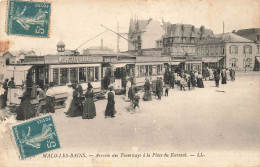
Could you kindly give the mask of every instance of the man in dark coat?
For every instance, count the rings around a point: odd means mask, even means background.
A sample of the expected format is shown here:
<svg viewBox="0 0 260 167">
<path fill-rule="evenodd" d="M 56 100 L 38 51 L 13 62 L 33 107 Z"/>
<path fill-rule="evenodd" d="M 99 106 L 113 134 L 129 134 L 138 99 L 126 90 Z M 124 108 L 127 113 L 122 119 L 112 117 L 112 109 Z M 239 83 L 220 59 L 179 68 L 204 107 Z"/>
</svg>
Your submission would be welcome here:
<svg viewBox="0 0 260 167">
<path fill-rule="evenodd" d="M 11 88 L 15 88 L 14 77 L 12 77 L 10 81 L 8 83 L 8 87 Z"/>
<path fill-rule="evenodd" d="M 4 108 L 7 104 L 7 100 L 8 92 L 8 79 L 5 79 L 5 82 L 3 83 L 3 87 L 5 91 L 4 90 L 3 104 Z"/>
<path fill-rule="evenodd" d="M 219 87 L 220 74 L 220 70 L 219 69 L 214 71 L 214 76 L 216 87 Z"/>
<path fill-rule="evenodd" d="M 160 85 L 160 81 L 159 77 L 157 77 L 156 88 L 156 95 L 158 98 L 158 100 L 161 99 L 161 94 Z"/>
<path fill-rule="evenodd" d="M 175 77 L 172 71 L 170 74 L 170 88 L 174 89 L 175 79 Z"/>
</svg>

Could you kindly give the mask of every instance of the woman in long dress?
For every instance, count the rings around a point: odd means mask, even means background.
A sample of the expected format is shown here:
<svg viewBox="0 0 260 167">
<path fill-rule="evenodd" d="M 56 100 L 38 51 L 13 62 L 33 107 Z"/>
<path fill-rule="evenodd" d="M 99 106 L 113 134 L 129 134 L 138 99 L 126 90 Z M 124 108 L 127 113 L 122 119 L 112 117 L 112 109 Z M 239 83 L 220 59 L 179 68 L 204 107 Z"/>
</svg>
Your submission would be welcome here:
<svg viewBox="0 0 260 167">
<path fill-rule="evenodd" d="M 22 98 L 21 96 L 21 101 L 20 105 L 17 110 L 17 115 L 16 119 L 19 120 L 26 120 L 34 117 L 36 112 L 36 111 L 30 101 L 31 101 L 30 96 L 26 91 L 23 96 Z"/>
<path fill-rule="evenodd" d="M 115 110 L 115 102 L 114 98 L 113 87 L 111 87 L 113 86 L 109 87 L 108 100 L 108 101 L 105 112 L 105 115 L 106 119 L 108 117 L 113 117 L 111 118 L 116 117 L 114 116 L 116 111 Z"/>
<path fill-rule="evenodd" d="M 73 98 L 70 104 L 70 106 L 67 113 L 66 114 L 70 117 L 74 117 L 81 116 L 82 114 L 82 101 L 81 103 L 80 95 L 77 89 L 76 90 L 76 85 L 73 85 L 74 92 L 73 93 Z"/>
<path fill-rule="evenodd" d="M 197 87 L 200 88 L 204 88 L 203 79 L 203 75 L 202 77 L 201 72 L 199 72 L 197 76 Z"/>
<path fill-rule="evenodd" d="M 144 101 L 151 101 L 152 99 L 150 90 L 151 86 L 150 82 L 148 78 L 146 78 L 146 83 L 145 81 L 144 88 L 145 92 L 143 98 Z"/>
<path fill-rule="evenodd" d="M 229 81 L 231 80 L 230 74 L 230 70 L 228 69 L 226 69 L 226 80 Z"/>
<path fill-rule="evenodd" d="M 221 75 L 222 80 L 222 84 L 226 84 L 227 83 L 226 80 L 226 71 L 224 70 L 222 70 Z"/>
<path fill-rule="evenodd" d="M 94 100 L 93 101 L 94 94 L 92 90 L 92 87 L 88 87 L 87 92 L 85 94 L 86 99 L 84 105 L 83 110 L 82 119 L 93 119 L 96 115 L 96 110 Z"/>
<path fill-rule="evenodd" d="M 125 101 L 128 101 L 129 99 L 128 92 L 129 94 L 129 88 L 131 87 L 131 83 L 129 78 L 127 79 L 126 88 Z"/>
</svg>

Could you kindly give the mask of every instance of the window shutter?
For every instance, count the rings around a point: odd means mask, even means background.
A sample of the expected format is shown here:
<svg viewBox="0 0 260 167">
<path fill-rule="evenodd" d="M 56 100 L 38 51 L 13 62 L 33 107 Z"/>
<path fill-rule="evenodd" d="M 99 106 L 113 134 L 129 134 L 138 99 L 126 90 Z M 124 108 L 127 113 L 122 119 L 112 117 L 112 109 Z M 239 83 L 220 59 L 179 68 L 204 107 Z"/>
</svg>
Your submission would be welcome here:
<svg viewBox="0 0 260 167">
<path fill-rule="evenodd" d="M 236 46 L 235 49 L 235 53 L 238 54 L 238 46 Z"/>
<path fill-rule="evenodd" d="M 243 52 L 245 55 L 245 46 L 243 46 Z"/>
<path fill-rule="evenodd" d="M 229 48 L 230 51 L 230 54 L 232 54 L 232 46 L 230 46 L 230 50 Z"/>
<path fill-rule="evenodd" d="M 252 46 L 250 46 L 249 49 L 249 53 L 252 54 Z"/>
</svg>

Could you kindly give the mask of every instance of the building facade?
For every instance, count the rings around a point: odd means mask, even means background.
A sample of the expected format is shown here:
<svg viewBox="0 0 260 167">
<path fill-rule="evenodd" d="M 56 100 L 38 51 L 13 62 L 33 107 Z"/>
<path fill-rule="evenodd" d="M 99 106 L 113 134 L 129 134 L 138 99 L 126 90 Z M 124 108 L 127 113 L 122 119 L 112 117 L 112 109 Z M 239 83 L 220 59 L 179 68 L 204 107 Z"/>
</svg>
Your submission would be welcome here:
<svg viewBox="0 0 260 167">
<path fill-rule="evenodd" d="M 259 55 L 259 51 L 256 44 L 252 41 L 237 35 L 233 33 L 223 33 L 225 34 L 214 35 L 214 37 L 200 41 L 196 47 L 196 54 L 201 57 L 202 57 L 203 61 L 203 65 L 206 67 L 213 68 L 231 68 L 239 71 L 246 70 L 250 71 L 254 70 L 255 66 L 255 61 Z"/>
<path fill-rule="evenodd" d="M 196 51 L 195 47 L 198 42 L 203 39 L 205 39 L 213 35 L 213 31 L 202 26 L 199 28 L 195 28 L 195 26 L 187 24 L 171 24 L 166 27 L 166 32 L 164 36 L 162 38 L 162 54 L 165 55 L 170 56 L 172 61 L 176 60 L 175 64 L 176 68 L 178 63 L 182 66 L 180 68 L 187 70 L 201 70 L 202 66 L 202 64 L 201 57 L 197 57 L 196 55 Z M 157 47 L 160 47 L 160 41 L 157 41 Z"/>
<path fill-rule="evenodd" d="M 160 22 L 150 18 L 151 19 L 145 20 L 135 20 L 131 19 L 130 22 L 128 36 L 129 43 L 128 44 L 128 51 L 139 50 L 145 49 L 156 48 L 156 40 L 159 40 L 165 33 L 165 31 Z"/>
</svg>

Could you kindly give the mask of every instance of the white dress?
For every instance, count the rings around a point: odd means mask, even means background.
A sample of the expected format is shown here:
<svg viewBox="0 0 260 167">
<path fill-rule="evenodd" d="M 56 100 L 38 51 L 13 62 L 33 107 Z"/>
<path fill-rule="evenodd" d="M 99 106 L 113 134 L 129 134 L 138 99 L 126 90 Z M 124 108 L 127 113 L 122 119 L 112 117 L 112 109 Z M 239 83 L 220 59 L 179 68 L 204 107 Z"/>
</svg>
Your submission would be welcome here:
<svg viewBox="0 0 260 167">
<path fill-rule="evenodd" d="M 129 80 L 126 85 L 126 89 L 125 100 L 129 100 L 128 95 L 129 89 L 131 86 L 131 82 Z"/>
</svg>

